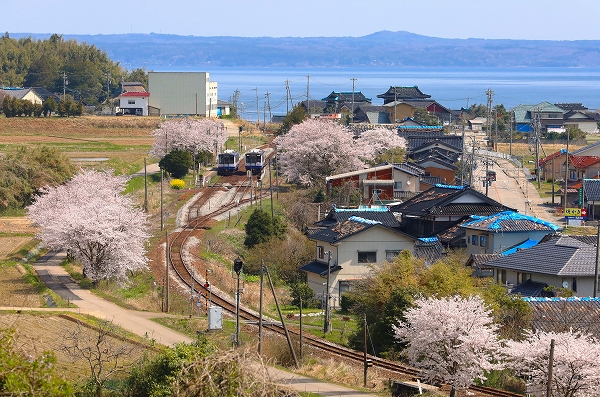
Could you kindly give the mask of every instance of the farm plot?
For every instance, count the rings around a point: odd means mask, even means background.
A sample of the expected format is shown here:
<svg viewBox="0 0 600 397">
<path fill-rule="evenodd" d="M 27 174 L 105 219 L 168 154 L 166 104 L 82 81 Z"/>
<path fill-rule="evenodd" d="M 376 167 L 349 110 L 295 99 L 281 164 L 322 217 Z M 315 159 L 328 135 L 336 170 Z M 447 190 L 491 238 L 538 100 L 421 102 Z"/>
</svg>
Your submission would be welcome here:
<svg viewBox="0 0 600 397">
<path fill-rule="evenodd" d="M 51 351 L 56 355 L 57 360 L 56 367 L 59 374 L 64 377 L 72 380 L 88 378 L 90 374 L 88 362 L 81 360 L 75 360 L 66 353 L 64 348 L 68 343 L 65 338 L 72 332 L 77 332 L 81 339 L 92 342 L 98 340 L 98 331 L 84 326 L 80 326 L 75 322 L 61 317 L 55 314 L 45 313 L 32 314 L 0 313 L 0 329 L 14 328 L 16 332 L 16 345 L 23 354 L 37 357 L 44 352 Z M 134 362 L 142 358 L 146 349 L 141 345 L 126 340 L 124 341 L 115 337 L 108 337 L 106 343 L 114 347 L 127 345 L 134 347 L 133 353 L 125 359 L 130 363 Z M 106 363 L 103 365 L 111 365 Z"/>
<path fill-rule="evenodd" d="M 26 282 L 22 273 L 17 265 L 7 264 L 0 264 L 0 306 L 11 307 L 42 307 L 42 299 L 40 295 L 33 286 Z"/>
</svg>

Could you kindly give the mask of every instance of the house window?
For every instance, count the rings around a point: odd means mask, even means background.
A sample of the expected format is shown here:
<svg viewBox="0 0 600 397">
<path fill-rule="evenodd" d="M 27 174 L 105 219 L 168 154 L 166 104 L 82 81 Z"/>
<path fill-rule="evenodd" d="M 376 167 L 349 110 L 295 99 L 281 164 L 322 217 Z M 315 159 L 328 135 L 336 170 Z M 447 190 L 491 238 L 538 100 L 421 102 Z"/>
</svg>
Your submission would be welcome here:
<svg viewBox="0 0 600 397">
<path fill-rule="evenodd" d="M 358 263 L 376 263 L 376 252 L 374 251 L 359 251 L 358 254 Z"/>
<path fill-rule="evenodd" d="M 573 278 L 572 281 L 572 290 L 575 292 L 577 292 L 577 278 Z"/>
<path fill-rule="evenodd" d="M 129 105 L 131 105 L 135 104 L 135 100 L 131 99 L 129 99 L 128 102 Z"/>
<path fill-rule="evenodd" d="M 391 262 L 393 262 L 396 257 L 400 254 L 400 251 L 398 250 L 386 250 L 386 261 Z"/>
<path fill-rule="evenodd" d="M 317 258 L 320 259 L 324 259 L 324 247 L 322 246 L 317 246 Z"/>
<path fill-rule="evenodd" d="M 487 237 L 485 236 L 479 236 L 479 238 L 480 244 L 478 244 L 482 247 L 486 247 L 487 245 Z"/>
<path fill-rule="evenodd" d="M 469 234 L 467 237 L 467 244 L 470 244 L 471 242 L 471 237 Z"/>
<path fill-rule="evenodd" d="M 394 190 L 402 190 L 402 181 L 396 181 L 398 182 L 394 182 Z"/>
<path fill-rule="evenodd" d="M 472 238 L 472 244 L 474 245 L 478 245 L 478 237 L 477 235 L 473 235 Z"/>
<path fill-rule="evenodd" d="M 373 189 L 372 192 L 373 196 L 377 196 L 377 197 L 381 196 L 382 190 L 380 189 Z"/>
</svg>

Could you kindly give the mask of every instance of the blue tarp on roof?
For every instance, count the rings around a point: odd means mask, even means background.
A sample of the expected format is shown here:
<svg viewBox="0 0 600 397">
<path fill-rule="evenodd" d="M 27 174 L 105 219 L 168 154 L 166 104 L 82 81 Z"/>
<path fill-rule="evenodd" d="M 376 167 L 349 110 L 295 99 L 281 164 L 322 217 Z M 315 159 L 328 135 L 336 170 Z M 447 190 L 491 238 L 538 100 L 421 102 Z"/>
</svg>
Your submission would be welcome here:
<svg viewBox="0 0 600 397">
<path fill-rule="evenodd" d="M 438 240 L 438 238 L 436 237 L 429 237 L 425 238 L 419 238 L 417 239 L 423 242 L 430 243 L 437 242 Z"/>
<path fill-rule="evenodd" d="M 538 244 L 540 242 L 535 240 L 529 239 L 527 239 L 527 240 L 517 246 L 502 252 L 501 254 L 502 256 L 506 256 L 515 253 L 519 249 L 523 249 L 530 248 Z"/>
<path fill-rule="evenodd" d="M 453 185 L 439 184 L 435 184 L 435 187 L 453 189 L 458 190 L 462 190 L 466 187 L 465 186 L 459 185 Z"/>
<path fill-rule="evenodd" d="M 600 301 L 600 298 L 586 297 L 531 297 L 523 297 L 522 299 L 527 302 L 550 302 L 571 301 Z"/>
<path fill-rule="evenodd" d="M 348 219 L 351 221 L 357 222 L 360 223 L 372 225 L 381 224 L 381 222 L 367 219 L 360 217 L 356 216 L 352 216 Z"/>
<path fill-rule="evenodd" d="M 550 222 L 534 217 L 526 215 L 511 211 L 506 211 L 490 216 L 484 216 L 472 215 L 471 220 L 466 222 L 461 225 L 466 226 L 484 220 L 492 218 L 497 218 L 489 224 L 488 229 L 501 229 L 500 223 L 505 220 L 511 220 L 515 221 L 520 220 L 526 220 L 543 225 L 555 231 L 561 230 L 559 226 Z"/>
<path fill-rule="evenodd" d="M 357 208 L 335 208 L 335 212 L 359 212 L 357 211 L 364 212 L 366 211 L 371 212 L 388 212 L 389 208 L 385 206 L 360 206 Z"/>
</svg>

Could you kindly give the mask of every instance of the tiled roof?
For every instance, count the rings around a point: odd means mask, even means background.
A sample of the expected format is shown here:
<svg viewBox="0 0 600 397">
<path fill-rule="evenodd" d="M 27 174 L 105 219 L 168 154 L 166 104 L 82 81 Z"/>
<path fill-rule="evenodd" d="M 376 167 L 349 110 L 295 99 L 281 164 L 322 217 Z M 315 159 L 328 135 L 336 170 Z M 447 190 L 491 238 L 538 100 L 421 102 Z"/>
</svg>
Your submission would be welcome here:
<svg viewBox="0 0 600 397">
<path fill-rule="evenodd" d="M 579 149 L 575 150 L 572 152 L 570 152 L 574 155 L 578 155 L 580 153 L 596 147 L 600 146 L 600 141 L 598 141 L 596 142 Z"/>
<path fill-rule="evenodd" d="M 520 295 L 523 297 L 537 297 L 541 295 L 544 288 L 548 286 L 548 284 L 541 282 L 537 282 L 530 280 L 526 280 L 526 281 L 516 286 L 511 290 L 510 294 L 515 295 Z"/>
<path fill-rule="evenodd" d="M 600 179 L 583 179 L 583 185 L 584 193 L 586 200 L 591 201 L 600 201 Z"/>
<path fill-rule="evenodd" d="M 516 123 L 530 123 L 532 120 L 532 113 L 538 112 L 543 113 L 565 113 L 564 110 L 548 102 L 542 102 L 536 105 L 520 105 L 512 109 L 514 113 Z"/>
<path fill-rule="evenodd" d="M 151 94 L 147 92 L 129 91 L 121 94 L 119 95 L 122 97 L 149 97 L 150 95 Z"/>
<path fill-rule="evenodd" d="M 444 257 L 445 252 L 441 243 L 436 237 L 432 239 L 417 239 L 415 243 L 415 250 L 414 257 L 424 260 L 428 263 L 431 264 Z"/>
<path fill-rule="evenodd" d="M 481 193 L 467 186 L 458 186 L 436 185 L 401 204 L 391 208 L 395 212 L 419 216 L 443 214 L 447 213 L 446 210 L 453 214 L 459 214 L 459 211 L 466 211 L 464 215 L 480 214 L 484 210 L 486 215 L 491 206 L 496 212 L 499 207 L 503 210 L 513 210 L 493 200 Z M 460 197 L 461 203 L 453 203 Z"/>
<path fill-rule="evenodd" d="M 452 245 L 456 245 L 457 243 L 464 242 L 466 235 L 466 230 L 457 226 L 453 226 L 446 229 L 436 234 L 441 243 L 445 246 Z"/>
<path fill-rule="evenodd" d="M 562 109 L 567 111 L 574 110 L 585 110 L 589 109 L 581 104 L 583 103 L 555 103 L 554 105 Z"/>
<path fill-rule="evenodd" d="M 442 180 L 440 176 L 424 176 L 422 177 L 421 178 L 421 183 L 425 183 L 430 185 L 432 186 L 438 184 L 439 184 L 443 181 Z"/>
<path fill-rule="evenodd" d="M 580 156 L 570 155 L 569 158 L 569 163 L 573 165 L 576 168 L 584 169 L 590 166 L 595 164 L 600 163 L 600 156 Z"/>
<path fill-rule="evenodd" d="M 327 262 L 322 262 L 318 260 L 314 260 L 300 267 L 299 270 L 304 271 L 310 273 L 314 273 L 324 277 L 327 275 Z M 331 264 L 330 269 L 330 274 L 338 271 L 342 269 L 342 267 L 336 264 Z"/>
<path fill-rule="evenodd" d="M 471 254 L 471 255 L 468 262 L 472 264 L 471 265 L 476 267 L 480 269 L 486 268 L 486 264 L 490 261 L 494 259 L 498 258 L 502 255 L 499 253 L 489 254 L 481 253 L 477 253 L 475 254 Z"/>
<path fill-rule="evenodd" d="M 424 168 L 414 163 L 409 163 L 405 162 L 403 163 L 393 163 L 394 167 L 400 170 L 413 175 L 418 176 L 423 175 L 425 171 Z"/>
<path fill-rule="evenodd" d="M 385 93 L 377 95 L 378 98 L 391 98 L 393 101 L 395 97 L 397 100 L 402 99 L 421 99 L 430 98 L 431 96 L 423 93 L 417 86 L 391 86 Z"/>
<path fill-rule="evenodd" d="M 489 215 L 496 214 L 505 210 L 507 208 L 500 204 L 496 205 L 482 204 L 464 204 L 460 203 L 458 204 L 451 204 L 441 207 L 437 207 L 433 208 L 430 212 L 431 214 L 440 215 L 468 215 L 472 214 L 485 215 Z"/>
<path fill-rule="evenodd" d="M 575 239 L 565 236 L 561 236 L 560 238 L 542 243 L 542 242 L 531 248 L 518 251 L 516 253 L 498 258 L 489 262 L 486 266 L 496 268 L 513 270 L 518 272 L 543 274 L 557 276 L 568 276 L 572 277 L 583 276 L 593 276 L 595 265 L 595 254 L 596 250 L 595 246 L 589 245 Z M 543 262 L 539 258 L 544 258 Z"/>
<path fill-rule="evenodd" d="M 432 126 L 420 125 L 416 126 L 410 125 L 398 125 L 396 128 L 399 136 L 407 138 L 412 136 L 417 137 L 427 138 L 429 140 L 439 137 L 444 137 L 443 126 Z"/>
<path fill-rule="evenodd" d="M 570 298 L 562 299 L 554 298 L 548 299 L 540 298 L 538 299 L 525 299 L 532 310 L 532 323 L 534 330 L 549 332 L 567 332 L 571 329 L 585 333 L 590 333 L 596 337 L 600 337 L 600 299 L 580 298 L 582 299 Z"/>
<path fill-rule="evenodd" d="M 339 223 L 344 222 L 354 216 L 379 222 L 383 225 L 391 228 L 400 226 L 400 224 L 391 211 L 385 207 L 378 207 L 371 209 L 366 208 L 348 209 L 343 209 L 333 208 L 324 219 L 315 223 L 316 226 L 329 227 Z"/>
<path fill-rule="evenodd" d="M 595 246 L 597 241 L 597 235 L 565 235 L 558 233 L 560 234 L 548 234 L 544 236 L 540 242 L 541 243 L 558 240 L 564 237 L 568 237 L 572 239 L 577 240 L 583 243 L 588 245 Z"/>
<path fill-rule="evenodd" d="M 408 151 L 412 152 L 419 148 L 429 145 L 434 145 L 437 143 L 442 146 L 451 150 L 458 152 L 462 152 L 463 141 L 461 136 L 434 136 L 436 137 L 422 135 L 418 135 L 410 134 L 409 136 L 405 136 L 403 134 L 399 134 L 400 136 L 404 136 L 407 142 L 408 146 Z"/>
<path fill-rule="evenodd" d="M 559 226 L 541 219 L 511 211 L 505 211 L 489 216 L 472 215 L 470 220 L 462 224 L 461 226 L 469 229 L 482 230 L 496 233 L 513 232 L 542 231 L 555 231 L 560 230 Z"/>
<path fill-rule="evenodd" d="M 363 93 L 359 91 L 354 91 L 354 96 L 352 92 L 336 92 L 334 91 L 326 97 L 321 100 L 328 102 L 332 101 L 341 102 L 352 102 L 354 99 L 354 102 L 370 102 L 371 100 L 370 98 L 366 98 Z"/>
<path fill-rule="evenodd" d="M 541 166 L 547 162 L 555 158 L 559 157 L 566 152 L 566 149 L 562 149 L 549 155 L 544 158 L 539 160 L 539 165 Z"/>
</svg>

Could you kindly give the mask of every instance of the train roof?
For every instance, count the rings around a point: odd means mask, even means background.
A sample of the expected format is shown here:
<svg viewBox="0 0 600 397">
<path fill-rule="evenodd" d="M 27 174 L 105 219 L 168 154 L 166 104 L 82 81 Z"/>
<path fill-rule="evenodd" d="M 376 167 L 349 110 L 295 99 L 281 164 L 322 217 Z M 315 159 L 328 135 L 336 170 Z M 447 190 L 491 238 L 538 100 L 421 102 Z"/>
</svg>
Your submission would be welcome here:
<svg viewBox="0 0 600 397">
<path fill-rule="evenodd" d="M 231 149 L 228 149 L 218 155 L 227 154 L 231 154 L 238 155 L 240 154 L 236 151 Z"/>
<path fill-rule="evenodd" d="M 264 153 L 264 150 L 256 148 L 253 148 L 251 149 L 246 152 L 247 154 L 250 153 Z"/>
</svg>

